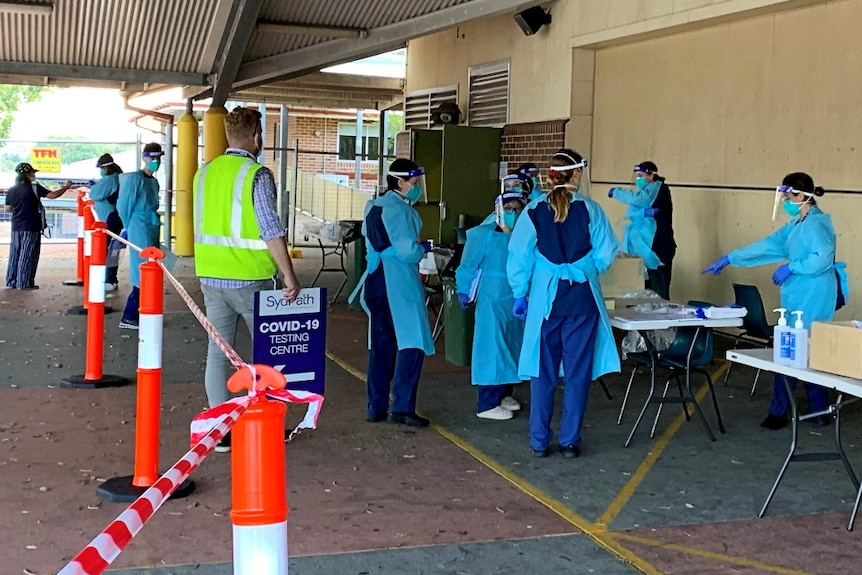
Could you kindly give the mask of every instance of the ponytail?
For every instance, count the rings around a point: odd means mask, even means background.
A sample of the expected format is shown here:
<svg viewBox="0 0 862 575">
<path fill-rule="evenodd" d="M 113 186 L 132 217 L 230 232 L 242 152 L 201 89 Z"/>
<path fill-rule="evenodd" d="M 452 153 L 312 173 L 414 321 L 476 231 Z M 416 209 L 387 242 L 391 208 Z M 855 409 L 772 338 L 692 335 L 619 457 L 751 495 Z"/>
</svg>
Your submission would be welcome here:
<svg viewBox="0 0 862 575">
<path fill-rule="evenodd" d="M 569 212 L 569 208 L 573 192 L 566 184 L 561 184 L 554 187 L 547 195 L 546 200 L 554 212 L 554 222 L 559 223 L 566 220 Z"/>
</svg>

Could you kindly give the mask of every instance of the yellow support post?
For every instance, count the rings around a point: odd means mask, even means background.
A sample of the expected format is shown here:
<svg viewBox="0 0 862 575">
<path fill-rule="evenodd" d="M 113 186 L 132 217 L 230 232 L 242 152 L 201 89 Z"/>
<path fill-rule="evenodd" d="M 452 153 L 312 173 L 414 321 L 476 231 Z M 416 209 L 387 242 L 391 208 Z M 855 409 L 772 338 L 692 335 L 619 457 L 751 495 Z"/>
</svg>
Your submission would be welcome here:
<svg viewBox="0 0 862 575">
<path fill-rule="evenodd" d="M 192 196 L 194 174 L 198 167 L 198 122 L 194 115 L 186 113 L 177 121 L 177 138 L 176 181 L 175 185 L 176 191 L 175 202 L 176 210 L 174 231 L 175 237 L 174 252 L 179 256 L 192 256 L 194 252 L 194 230 Z"/>
<path fill-rule="evenodd" d="M 204 162 L 209 162 L 226 151 L 228 145 L 224 123 L 224 120 L 227 114 L 227 110 L 222 106 L 212 106 L 204 113 Z"/>
</svg>

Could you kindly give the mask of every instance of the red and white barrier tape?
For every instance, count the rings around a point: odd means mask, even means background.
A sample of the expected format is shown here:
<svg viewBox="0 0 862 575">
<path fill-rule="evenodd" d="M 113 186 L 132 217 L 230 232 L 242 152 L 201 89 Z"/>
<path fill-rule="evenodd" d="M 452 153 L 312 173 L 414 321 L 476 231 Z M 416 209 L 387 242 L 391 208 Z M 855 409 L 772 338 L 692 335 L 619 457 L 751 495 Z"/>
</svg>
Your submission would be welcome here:
<svg viewBox="0 0 862 575">
<path fill-rule="evenodd" d="M 117 557 L 151 517 L 213 449 L 248 406 L 250 401 L 235 403 L 231 411 L 223 415 L 218 424 L 211 428 L 185 455 L 96 537 L 68 564 L 57 575 L 100 575 Z"/>
</svg>

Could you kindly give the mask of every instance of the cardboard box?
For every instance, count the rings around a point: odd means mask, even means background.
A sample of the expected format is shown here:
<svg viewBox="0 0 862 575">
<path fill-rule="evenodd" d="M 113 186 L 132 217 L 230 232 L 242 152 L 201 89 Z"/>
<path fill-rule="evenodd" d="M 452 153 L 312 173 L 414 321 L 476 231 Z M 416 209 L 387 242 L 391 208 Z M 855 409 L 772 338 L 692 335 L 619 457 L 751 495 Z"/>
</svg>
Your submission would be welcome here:
<svg viewBox="0 0 862 575">
<path fill-rule="evenodd" d="M 833 322 L 812 322 L 810 333 L 809 368 L 852 378 L 862 379 L 862 329 L 854 328 L 850 321 L 837 321 Z"/>
<path fill-rule="evenodd" d="M 642 258 L 626 256 L 618 256 L 607 272 L 599 276 L 599 280 L 604 298 L 615 298 L 631 293 L 639 293 L 644 291 L 644 278 L 645 270 Z"/>
</svg>

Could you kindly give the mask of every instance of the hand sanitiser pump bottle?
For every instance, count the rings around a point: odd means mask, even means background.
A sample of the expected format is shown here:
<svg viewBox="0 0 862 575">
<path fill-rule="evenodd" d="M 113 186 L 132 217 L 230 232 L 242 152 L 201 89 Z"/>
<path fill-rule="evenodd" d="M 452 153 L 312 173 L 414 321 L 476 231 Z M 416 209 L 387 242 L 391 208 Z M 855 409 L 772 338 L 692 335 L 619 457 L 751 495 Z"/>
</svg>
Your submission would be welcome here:
<svg viewBox="0 0 862 575">
<path fill-rule="evenodd" d="M 789 359 L 785 357 L 783 353 L 786 335 L 789 335 L 790 329 L 787 325 L 787 320 L 785 316 L 786 308 L 779 308 L 772 311 L 779 313 L 778 323 L 774 326 L 773 343 L 773 362 L 780 364 L 789 365 Z"/>
<path fill-rule="evenodd" d="M 792 343 L 792 347 L 789 351 L 789 364 L 793 367 L 802 369 L 807 368 L 808 360 L 808 330 L 805 329 L 801 318 L 803 313 L 802 311 L 793 311 L 790 315 L 796 315 L 794 326 L 790 331 Z"/>
</svg>

